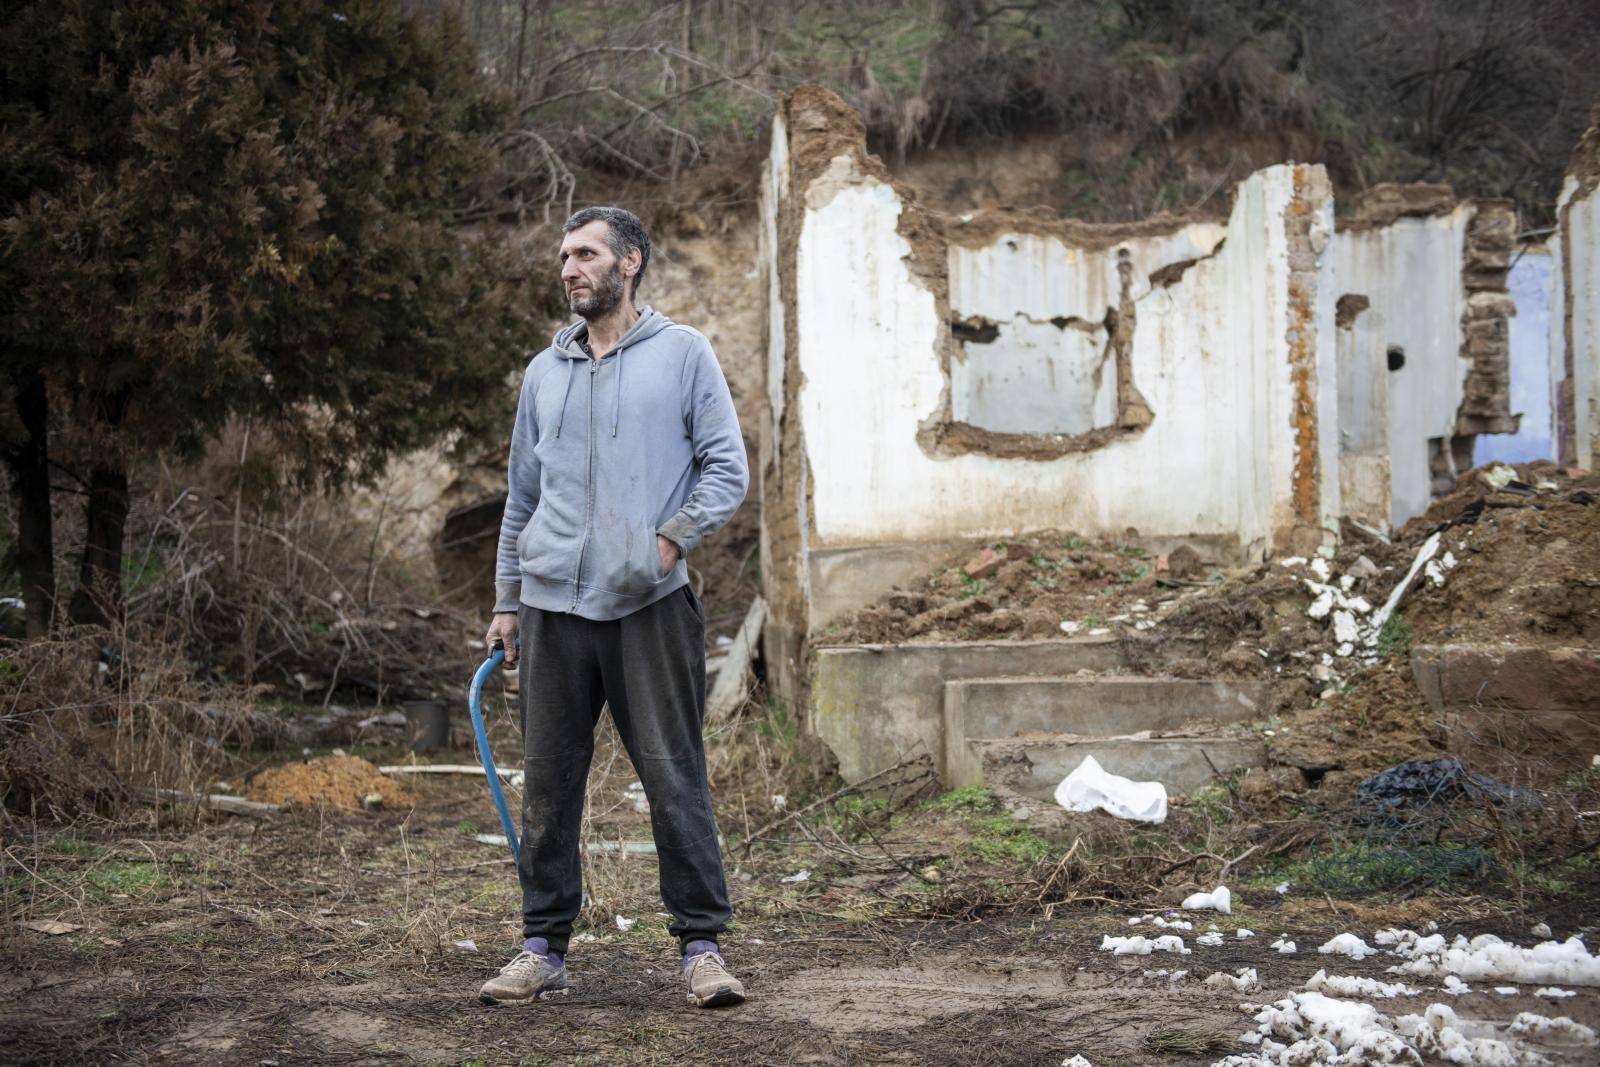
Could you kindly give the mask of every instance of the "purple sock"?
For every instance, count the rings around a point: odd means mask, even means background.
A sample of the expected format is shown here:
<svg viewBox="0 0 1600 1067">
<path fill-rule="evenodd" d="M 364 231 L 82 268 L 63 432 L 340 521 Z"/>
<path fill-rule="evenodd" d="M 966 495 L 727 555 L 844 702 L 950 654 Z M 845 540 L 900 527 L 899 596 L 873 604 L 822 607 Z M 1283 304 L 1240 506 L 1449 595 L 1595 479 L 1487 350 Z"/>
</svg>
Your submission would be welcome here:
<svg viewBox="0 0 1600 1067">
<path fill-rule="evenodd" d="M 553 966 L 564 966 L 563 954 L 550 951 L 547 939 L 542 937 L 529 937 L 523 943 L 523 950 L 543 957 L 547 963 Z"/>
<path fill-rule="evenodd" d="M 693 940 L 683 946 L 683 965 L 686 970 L 689 965 L 689 961 L 693 957 L 708 952 L 720 954 L 720 949 L 717 942 L 708 940 Z"/>
</svg>

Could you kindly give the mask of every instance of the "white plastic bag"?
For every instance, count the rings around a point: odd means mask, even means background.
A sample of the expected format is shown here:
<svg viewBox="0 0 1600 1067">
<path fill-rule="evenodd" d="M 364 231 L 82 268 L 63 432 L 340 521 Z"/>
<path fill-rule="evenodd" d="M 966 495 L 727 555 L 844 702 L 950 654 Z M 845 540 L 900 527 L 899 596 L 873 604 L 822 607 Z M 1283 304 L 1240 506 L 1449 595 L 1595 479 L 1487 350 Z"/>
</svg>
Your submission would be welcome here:
<svg viewBox="0 0 1600 1067">
<path fill-rule="evenodd" d="M 1115 817 L 1145 822 L 1160 823 L 1165 819 L 1167 807 L 1167 792 L 1160 782 L 1138 782 L 1105 772 L 1093 756 L 1087 756 L 1056 788 L 1055 797 L 1058 804 L 1070 811 L 1104 810 Z"/>
</svg>

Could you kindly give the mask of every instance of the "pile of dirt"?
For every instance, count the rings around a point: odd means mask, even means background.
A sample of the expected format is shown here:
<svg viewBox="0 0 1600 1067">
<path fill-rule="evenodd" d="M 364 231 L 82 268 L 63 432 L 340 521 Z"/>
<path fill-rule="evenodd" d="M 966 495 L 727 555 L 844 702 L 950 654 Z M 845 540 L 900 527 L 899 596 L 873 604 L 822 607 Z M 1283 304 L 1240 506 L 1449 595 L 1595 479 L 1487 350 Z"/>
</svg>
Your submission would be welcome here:
<svg viewBox="0 0 1600 1067">
<path fill-rule="evenodd" d="M 1269 712 L 1279 718 L 1265 733 L 1278 763 L 1301 769 L 1314 782 L 1364 776 L 1404 759 L 1437 754 L 1445 739 L 1412 675 L 1407 652 L 1412 645 L 1479 642 L 1590 647 L 1600 644 L 1600 526 L 1595 507 L 1600 477 L 1546 463 L 1491 465 L 1462 474 L 1455 489 L 1389 538 L 1347 523 L 1344 542 L 1332 557 L 1276 559 L 1246 568 L 1224 569 L 1188 547 L 1158 556 L 1130 530 L 1124 538 L 1092 541 L 1052 532 L 994 544 L 949 560 L 926 579 L 856 612 L 822 636 L 823 643 L 912 643 L 1117 634 L 1158 644 L 1180 640 L 1194 651 L 1169 663 L 1165 673 L 1188 678 L 1260 678 L 1271 682 Z M 1436 533 L 1439 544 L 1386 618 L 1382 608 Z"/>
<path fill-rule="evenodd" d="M 1437 530 L 1460 563 L 1440 587 L 1428 587 L 1406 601 L 1405 616 L 1418 642 L 1514 642 L 1518 644 L 1588 646 L 1600 643 L 1600 523 L 1595 506 L 1600 496 L 1600 474 L 1581 475 L 1545 462 L 1507 468 L 1496 464 L 1463 475 L 1455 492 L 1439 500 L 1400 531 L 1400 542 L 1413 545 Z M 1495 467 L 1514 470 L 1516 478 L 1502 484 Z"/>
<path fill-rule="evenodd" d="M 1044 532 L 953 557 L 909 589 L 898 589 L 829 628 L 821 643 L 931 643 L 954 640 L 1035 638 L 1132 632 L 1156 639 L 1177 635 L 1204 640 L 1205 657 L 1179 666 L 1185 675 L 1256 673 L 1297 660 L 1332 668 L 1326 654 L 1373 663 L 1369 633 L 1352 642 L 1345 613 L 1364 623 L 1404 578 L 1420 548 L 1433 533 L 1442 534 L 1438 563 L 1414 581 L 1400 605 L 1407 637 L 1418 642 L 1504 640 L 1583 644 L 1600 640 L 1600 528 L 1593 509 L 1600 479 L 1543 462 L 1512 467 L 1496 464 L 1463 474 L 1456 489 L 1389 539 L 1350 527 L 1339 551 L 1329 559 L 1283 558 L 1247 568 L 1226 569 L 1188 545 L 1159 556 L 1130 529 L 1122 539 L 1086 540 L 1070 533 Z M 1401 639 L 1386 636 L 1385 652 Z"/>
<path fill-rule="evenodd" d="M 369 797 L 377 796 L 383 807 L 411 807 L 414 801 L 406 791 L 379 772 L 378 768 L 366 760 L 340 753 L 325 757 L 287 764 L 263 771 L 251 780 L 247 794 L 251 800 L 303 808 L 322 806 L 348 810 L 362 810 Z"/>
<path fill-rule="evenodd" d="M 966 557 L 954 557 L 909 590 L 896 589 L 877 603 L 859 610 L 826 632 L 825 643 L 932 643 L 955 640 L 1015 639 L 1108 634 L 1120 626 L 1135 631 L 1152 630 L 1183 602 L 1221 581 L 1218 565 L 1186 545 L 1168 556 L 1158 555 L 1139 543 L 1137 531 L 1130 530 L 1124 538 L 1087 540 L 1069 532 L 1045 531 L 1020 540 L 995 542 Z"/>
</svg>

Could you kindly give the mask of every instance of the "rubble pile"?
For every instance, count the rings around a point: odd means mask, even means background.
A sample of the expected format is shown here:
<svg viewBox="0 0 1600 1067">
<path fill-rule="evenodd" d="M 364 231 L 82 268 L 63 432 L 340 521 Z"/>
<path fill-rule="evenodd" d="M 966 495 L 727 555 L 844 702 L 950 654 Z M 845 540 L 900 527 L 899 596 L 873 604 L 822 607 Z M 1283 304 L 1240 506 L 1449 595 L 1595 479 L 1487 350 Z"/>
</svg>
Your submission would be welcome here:
<svg viewBox="0 0 1600 1067">
<path fill-rule="evenodd" d="M 1276 760 L 1319 781 L 1330 771 L 1349 775 L 1348 784 L 1402 760 L 1439 755 L 1444 740 L 1411 671 L 1412 647 L 1473 643 L 1592 649 L 1600 644 L 1600 476 L 1541 462 L 1516 465 L 1494 464 L 1461 474 L 1455 489 L 1391 536 L 1348 522 L 1337 552 L 1230 568 L 1185 544 L 1164 555 L 1127 530 L 1122 538 L 1087 539 L 1055 531 L 983 546 L 937 568 L 924 580 L 891 593 L 814 636 L 819 643 L 925 643 L 1118 635 L 1140 639 L 1148 648 L 1170 648 L 1163 672 L 1186 678 L 1266 679 L 1271 682 L 1270 712 L 1278 718 L 1263 730 Z"/>
</svg>

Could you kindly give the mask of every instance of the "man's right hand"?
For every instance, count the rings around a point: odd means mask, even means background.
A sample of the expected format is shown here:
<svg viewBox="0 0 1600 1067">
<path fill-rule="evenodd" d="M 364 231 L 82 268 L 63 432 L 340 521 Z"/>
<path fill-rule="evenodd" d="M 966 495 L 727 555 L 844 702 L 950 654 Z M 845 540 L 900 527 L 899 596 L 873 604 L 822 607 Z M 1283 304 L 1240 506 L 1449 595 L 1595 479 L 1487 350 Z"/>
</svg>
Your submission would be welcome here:
<svg viewBox="0 0 1600 1067">
<path fill-rule="evenodd" d="M 486 644 L 491 650 L 497 641 L 502 642 L 505 652 L 505 666 L 509 668 L 515 665 L 518 659 L 518 617 L 516 612 L 500 612 L 494 614 L 485 637 Z"/>
</svg>

